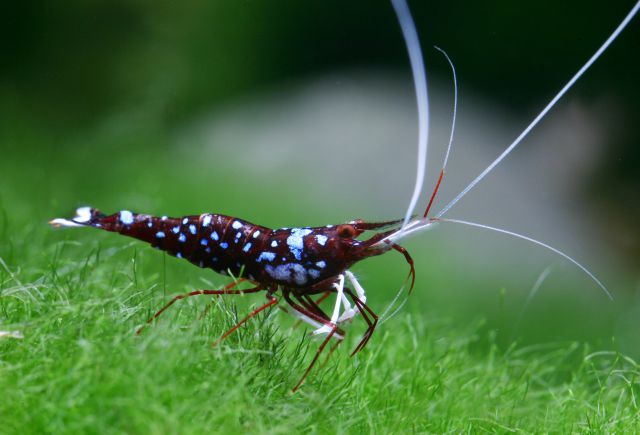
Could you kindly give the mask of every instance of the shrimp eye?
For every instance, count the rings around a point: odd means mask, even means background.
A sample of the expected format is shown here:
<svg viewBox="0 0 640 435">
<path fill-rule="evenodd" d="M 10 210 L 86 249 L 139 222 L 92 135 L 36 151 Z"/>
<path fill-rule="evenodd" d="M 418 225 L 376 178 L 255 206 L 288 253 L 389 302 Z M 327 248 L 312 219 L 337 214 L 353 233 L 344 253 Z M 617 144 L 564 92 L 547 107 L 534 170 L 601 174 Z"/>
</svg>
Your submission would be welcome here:
<svg viewBox="0 0 640 435">
<path fill-rule="evenodd" d="M 356 232 L 352 225 L 340 225 L 337 230 L 338 235 L 342 238 L 352 238 L 356 236 Z"/>
</svg>

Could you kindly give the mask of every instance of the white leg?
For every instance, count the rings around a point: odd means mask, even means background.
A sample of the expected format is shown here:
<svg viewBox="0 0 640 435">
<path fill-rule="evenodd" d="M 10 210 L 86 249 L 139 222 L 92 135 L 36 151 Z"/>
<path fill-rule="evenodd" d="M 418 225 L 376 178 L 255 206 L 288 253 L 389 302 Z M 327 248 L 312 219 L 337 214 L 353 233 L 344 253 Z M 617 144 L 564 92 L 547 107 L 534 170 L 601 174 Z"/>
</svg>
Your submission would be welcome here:
<svg viewBox="0 0 640 435">
<path fill-rule="evenodd" d="M 366 303 L 366 296 L 365 292 L 363 288 L 357 280 L 354 274 L 348 270 L 344 273 L 355 289 L 358 300 L 364 304 Z M 343 322 L 348 320 L 354 317 L 361 309 L 356 310 L 351 308 L 351 305 L 347 302 L 345 296 L 345 310 L 343 314 L 338 321 Z"/>
<path fill-rule="evenodd" d="M 333 325 L 337 325 L 340 315 L 340 308 L 344 295 L 344 283 L 345 277 L 343 273 L 338 276 L 338 282 L 334 283 L 333 286 L 337 291 L 336 302 L 332 316 L 330 321 Z M 320 327 L 313 332 L 315 334 L 327 334 L 331 332 L 332 328 L 325 324 Z"/>
<path fill-rule="evenodd" d="M 340 274 L 338 278 L 338 282 L 333 284 L 333 287 L 337 290 L 336 303 L 331 319 L 331 323 L 336 324 L 340 314 L 340 305 L 344 296 L 344 286 L 345 278 L 344 274 Z"/>
<path fill-rule="evenodd" d="M 287 310 L 287 312 L 302 321 L 308 324 L 317 329 L 321 329 L 323 325 L 319 322 L 301 313 L 294 309 L 290 310 L 292 311 Z M 341 341 L 344 337 L 336 332 L 333 337 Z"/>
<path fill-rule="evenodd" d="M 366 300 L 367 300 L 366 296 L 365 291 L 358 281 L 353 273 L 347 270 L 345 274 L 351 283 L 353 285 L 357 295 L 358 299 L 364 304 L 366 304 Z"/>
<path fill-rule="evenodd" d="M 339 324 L 348 320 L 349 320 L 354 317 L 357 313 L 357 311 L 356 311 L 352 308 L 350 303 L 346 296 L 343 293 L 342 302 L 344 309 L 343 314 L 339 317 L 338 322 Z"/>
</svg>

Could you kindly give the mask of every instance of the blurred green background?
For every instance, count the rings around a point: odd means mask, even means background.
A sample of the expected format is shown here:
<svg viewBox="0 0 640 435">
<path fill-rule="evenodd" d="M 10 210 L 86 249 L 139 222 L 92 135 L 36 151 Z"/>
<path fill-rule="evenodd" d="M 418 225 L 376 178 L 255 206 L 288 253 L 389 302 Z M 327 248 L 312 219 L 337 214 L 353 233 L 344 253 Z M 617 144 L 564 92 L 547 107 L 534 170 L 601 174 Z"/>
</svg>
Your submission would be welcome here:
<svg viewBox="0 0 640 435">
<path fill-rule="evenodd" d="M 367 74 L 398 77 L 410 98 L 411 80 L 404 44 L 390 5 L 385 1 L 256 1 L 126 2 L 38 1 L 3 3 L 0 7 L 0 155 L 1 255 L 11 267 L 29 268 L 28 261 L 14 254 L 16 245 L 71 240 L 115 246 L 125 243 L 112 236 L 83 232 L 52 232 L 44 223 L 52 217 L 69 215 L 79 205 L 90 204 L 109 212 L 125 208 L 143 212 L 179 215 L 208 211 L 235 215 L 267 226 L 320 225 L 357 218 L 380 219 L 402 215 L 412 181 L 414 139 L 392 143 L 411 163 L 404 172 L 384 174 L 384 163 L 362 144 L 350 145 L 347 134 L 338 146 L 372 158 L 367 166 L 354 159 L 342 173 L 390 175 L 406 179 L 395 197 L 373 201 L 363 193 L 373 188 L 363 181 L 326 192 L 323 177 L 310 177 L 304 150 L 296 152 L 304 164 L 272 163 L 269 171 L 239 143 L 202 142 L 191 129 L 209 115 L 275 98 L 326 75 L 339 94 L 344 83 Z M 614 334 L 625 352 L 636 353 L 639 230 L 640 153 L 637 124 L 640 108 L 639 24 L 637 19 L 562 103 L 590 106 L 605 129 L 607 145 L 575 193 L 586 214 L 604 217 L 597 237 L 608 247 L 604 254 L 589 248 L 571 252 L 590 262 L 616 294 L 616 302 L 608 303 L 596 287 L 568 265 L 559 266 L 545 290 L 530 304 L 526 295 L 546 265 L 560 262 L 556 257 L 533 258 L 529 247 L 466 258 L 454 254 L 467 249 L 460 239 L 452 243 L 448 236 L 459 231 L 482 253 L 485 240 L 505 241 L 494 234 L 476 240 L 470 231 L 449 228 L 436 235 L 424 235 L 407 243 L 415 256 L 420 281 L 405 312 L 439 312 L 459 318 L 486 317 L 490 326 L 500 329 L 505 345 L 514 340 L 589 339 L 608 347 Z M 521 121 L 506 137 L 511 139 L 596 49 L 633 4 L 626 0 L 605 6 L 596 2 L 415 2 L 410 2 L 424 47 L 436 44 L 453 56 L 460 78 L 461 100 L 472 95 Z M 401 259 L 384 256 L 359 268 L 373 307 L 379 311 L 392 298 L 406 271 Z M 426 48 L 429 75 L 451 93 L 449 66 L 433 50 Z M 196 285 L 206 272 L 192 270 L 186 263 L 168 282 L 171 286 Z M 325 157 L 320 143 L 313 154 L 341 162 L 342 151 Z M 473 266 L 476 257 L 490 258 L 490 266 Z M 564 169 L 551 166 L 539 168 L 540 176 Z M 273 126 L 286 138 L 289 124 Z M 505 139 L 486 155 L 490 156 L 509 142 Z M 162 262 L 159 255 L 146 255 L 149 262 Z M 406 110 L 413 111 L 413 101 L 408 97 Z M 611 262 L 620 268 L 602 271 Z M 251 130 L 252 122 L 236 128 Z"/>
</svg>

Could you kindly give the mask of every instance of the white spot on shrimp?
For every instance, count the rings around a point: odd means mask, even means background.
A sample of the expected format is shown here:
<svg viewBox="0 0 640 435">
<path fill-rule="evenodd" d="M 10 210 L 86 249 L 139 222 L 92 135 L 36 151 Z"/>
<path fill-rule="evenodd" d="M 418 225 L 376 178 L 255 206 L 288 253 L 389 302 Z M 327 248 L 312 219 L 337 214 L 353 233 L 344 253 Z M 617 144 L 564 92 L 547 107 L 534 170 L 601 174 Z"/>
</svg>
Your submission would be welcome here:
<svg viewBox="0 0 640 435">
<path fill-rule="evenodd" d="M 308 272 L 312 279 L 317 279 L 320 277 L 320 273 L 318 270 L 314 269 L 310 269 Z"/>
<path fill-rule="evenodd" d="M 261 233 L 260 230 L 258 230 L 253 233 L 253 238 L 258 238 Z"/>
<path fill-rule="evenodd" d="M 239 238 L 240 238 L 242 234 L 241 232 L 237 232 L 235 236 L 236 242 L 236 244 Z"/>
<path fill-rule="evenodd" d="M 203 246 L 207 246 L 208 244 L 208 240 L 203 238 L 202 240 L 201 238 L 200 244 Z"/>
<path fill-rule="evenodd" d="M 229 245 L 227 244 L 229 243 L 223 242 L 221 244 L 220 242 L 220 247 L 223 249 L 227 249 Z"/>
<path fill-rule="evenodd" d="M 194 224 L 190 224 L 192 225 L 189 225 L 189 230 L 191 233 L 191 234 L 195 235 L 196 233 L 196 226 Z"/>
<path fill-rule="evenodd" d="M 275 240 L 271 242 L 271 247 L 276 247 L 278 246 L 278 242 Z"/>
<path fill-rule="evenodd" d="M 304 285 L 307 281 L 307 270 L 301 265 L 297 263 L 291 263 L 289 264 L 285 264 L 274 267 L 268 264 L 265 268 L 265 271 L 274 279 L 280 281 L 293 282 L 298 285 Z"/>
<path fill-rule="evenodd" d="M 238 221 L 234 221 L 232 224 L 232 226 L 234 229 L 238 229 L 242 227 L 242 223 Z"/>
<path fill-rule="evenodd" d="M 247 243 L 243 248 L 244 253 L 245 252 L 248 252 L 251 248 L 252 244 L 251 243 Z"/>
<path fill-rule="evenodd" d="M 182 233 L 180 233 L 178 240 L 181 242 L 186 242 L 186 236 Z"/>
<path fill-rule="evenodd" d="M 120 222 L 124 224 L 125 225 L 129 225 L 133 223 L 134 217 L 133 219 L 133 214 L 129 211 L 125 210 L 121 210 L 123 211 L 120 211 L 119 216 Z"/>
<path fill-rule="evenodd" d="M 333 228 L 333 225 L 329 224 L 330 225 L 326 225 L 326 228 Z"/>
<path fill-rule="evenodd" d="M 317 263 L 316 261 L 316 266 L 320 268 L 325 268 L 326 266 L 326 262 L 324 261 L 318 261 Z"/>
<path fill-rule="evenodd" d="M 185 225 L 188 223 L 188 218 L 185 217 L 182 221 L 182 224 Z"/>
<path fill-rule="evenodd" d="M 162 222 L 163 221 L 164 221 L 168 219 L 168 216 L 164 215 L 161 217 Z"/>
<path fill-rule="evenodd" d="M 212 219 L 211 215 L 205 215 L 202 221 L 202 225 L 205 227 L 210 225 Z"/>
<path fill-rule="evenodd" d="M 212 231 L 214 232 L 211 235 L 211 239 L 215 241 L 218 241 L 219 240 L 219 236 L 217 232 L 216 231 Z"/>
<path fill-rule="evenodd" d="M 322 235 L 316 235 L 317 242 L 324 247 L 326 243 L 328 238 L 326 236 Z"/>
<path fill-rule="evenodd" d="M 174 234 L 178 234 L 179 230 L 180 232 L 180 227 L 178 226 L 176 226 L 171 229 L 171 230 Z"/>
<path fill-rule="evenodd" d="M 73 219 L 73 221 L 80 223 L 85 223 L 90 221 L 91 219 L 91 208 L 89 207 L 81 207 L 76 210 L 76 215 Z"/>
<path fill-rule="evenodd" d="M 178 258 L 182 258 L 182 253 L 178 252 L 176 254 L 177 259 Z"/>
<path fill-rule="evenodd" d="M 152 228 L 153 224 L 151 220 L 150 220 L 147 222 L 147 226 L 148 228 Z"/>
<path fill-rule="evenodd" d="M 163 231 L 160 231 L 155 234 L 156 238 L 165 238 L 166 235 L 165 234 Z"/>
<path fill-rule="evenodd" d="M 287 239 L 287 243 L 291 251 L 296 259 L 300 261 L 304 248 L 304 244 L 303 237 L 313 232 L 311 229 L 305 229 L 295 228 L 291 230 L 291 234 Z"/>
<path fill-rule="evenodd" d="M 265 251 L 260 254 L 256 261 L 259 262 L 265 260 L 270 262 L 274 260 L 276 256 L 276 254 L 272 252 Z"/>
</svg>

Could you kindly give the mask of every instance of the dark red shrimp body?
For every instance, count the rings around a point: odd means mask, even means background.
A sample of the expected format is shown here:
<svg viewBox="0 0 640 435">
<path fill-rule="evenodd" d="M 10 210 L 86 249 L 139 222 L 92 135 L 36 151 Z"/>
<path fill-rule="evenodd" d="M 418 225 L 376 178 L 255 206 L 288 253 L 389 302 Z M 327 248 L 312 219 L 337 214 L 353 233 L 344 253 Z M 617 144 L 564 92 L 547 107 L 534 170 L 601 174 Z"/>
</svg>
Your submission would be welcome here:
<svg viewBox="0 0 640 435">
<path fill-rule="evenodd" d="M 392 244 L 372 246 L 388 233 L 380 233 L 365 242 L 356 238 L 366 230 L 379 228 L 396 223 L 369 224 L 361 221 L 353 221 L 347 224 L 313 227 L 272 229 L 229 216 L 214 214 L 193 215 L 176 218 L 136 214 L 125 210 L 107 217 L 96 209 L 79 209 L 79 216 L 70 222 L 118 233 L 148 242 L 153 246 L 179 258 L 183 258 L 200 267 L 212 269 L 218 273 L 244 277 L 265 287 L 282 286 L 299 289 L 305 293 L 317 293 L 325 289 L 306 292 L 302 289 L 310 289 L 327 280 L 338 276 L 355 263 L 365 258 L 382 254 L 393 248 Z"/>
<path fill-rule="evenodd" d="M 315 327 L 315 334 L 327 334 L 308 368 L 294 389 L 299 387 L 331 338 L 338 338 L 338 345 L 345 335 L 339 324 L 349 320 L 359 313 L 367 323 L 368 328 L 353 354 L 364 348 L 376 327 L 378 318 L 367 305 L 364 291 L 348 268 L 362 259 L 382 254 L 392 249 L 401 252 L 411 267 L 412 287 L 415 276 L 413 261 L 406 250 L 394 243 L 382 240 L 398 230 L 399 221 L 372 223 L 356 220 L 345 224 L 314 227 L 270 229 L 233 217 L 216 214 L 193 215 L 175 218 L 136 214 L 126 210 L 108 216 L 93 208 L 83 207 L 72 220 L 55 219 L 50 223 L 55 226 L 93 227 L 139 239 L 176 257 L 183 258 L 200 267 L 212 269 L 221 274 L 230 274 L 240 279 L 219 290 L 199 290 L 176 296 L 152 317 L 147 323 L 154 320 L 176 301 L 189 296 L 253 293 L 265 290 L 270 301 L 256 309 L 213 344 L 215 345 L 255 315 L 278 302 L 275 294 L 280 289 L 283 297 L 298 318 Z M 332 293 L 336 293 L 336 304 L 331 317 L 320 308 L 319 303 Z M 246 291 L 233 288 L 242 280 L 252 281 L 256 286 Z M 367 240 L 357 240 L 363 232 L 383 230 L 388 227 L 396 228 L 378 232 Z M 309 296 L 322 293 L 321 299 L 314 300 Z M 345 285 L 345 276 L 353 286 L 353 290 Z M 340 317 L 340 306 L 345 309 Z M 347 299 L 354 303 L 353 309 Z"/>
</svg>

